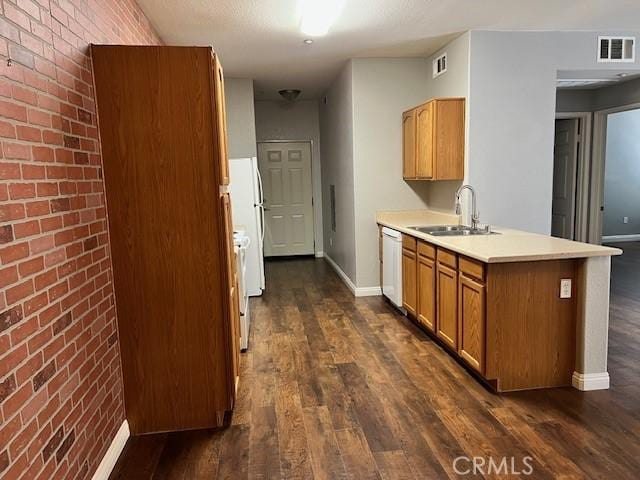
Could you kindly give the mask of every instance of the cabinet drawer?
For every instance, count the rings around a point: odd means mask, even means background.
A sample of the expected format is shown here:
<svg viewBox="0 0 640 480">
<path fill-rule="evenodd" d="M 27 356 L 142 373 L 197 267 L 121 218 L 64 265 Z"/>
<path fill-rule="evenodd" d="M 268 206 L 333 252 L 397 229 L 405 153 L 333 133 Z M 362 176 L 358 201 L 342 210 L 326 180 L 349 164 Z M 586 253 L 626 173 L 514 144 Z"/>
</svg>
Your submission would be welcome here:
<svg viewBox="0 0 640 480">
<path fill-rule="evenodd" d="M 436 248 L 432 245 L 428 243 L 422 241 L 418 241 L 417 246 L 418 254 L 424 257 L 431 259 L 436 259 Z"/>
<path fill-rule="evenodd" d="M 403 234 L 402 237 L 402 247 L 413 252 L 416 252 L 416 238 L 408 235 Z"/>
<path fill-rule="evenodd" d="M 459 257 L 459 270 L 467 276 L 482 281 L 484 281 L 485 268 L 483 263 L 473 259 L 466 257 Z"/>
<path fill-rule="evenodd" d="M 448 266 L 454 269 L 457 269 L 457 255 L 452 252 L 442 248 L 437 248 L 437 258 L 438 262 Z"/>
</svg>

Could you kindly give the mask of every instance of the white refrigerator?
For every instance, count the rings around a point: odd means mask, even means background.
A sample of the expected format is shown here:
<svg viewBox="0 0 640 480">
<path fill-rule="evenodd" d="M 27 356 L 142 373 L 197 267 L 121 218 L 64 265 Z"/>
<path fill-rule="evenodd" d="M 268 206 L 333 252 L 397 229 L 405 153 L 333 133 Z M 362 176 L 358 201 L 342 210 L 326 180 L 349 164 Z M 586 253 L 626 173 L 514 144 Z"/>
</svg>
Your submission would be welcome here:
<svg viewBox="0 0 640 480">
<path fill-rule="evenodd" d="M 234 229 L 243 230 L 250 240 L 249 246 L 246 252 L 246 288 L 249 296 L 260 296 L 265 288 L 263 245 L 264 237 L 264 216 L 262 182 L 258 168 L 257 158 L 248 158 L 230 159 L 230 188 Z"/>
</svg>

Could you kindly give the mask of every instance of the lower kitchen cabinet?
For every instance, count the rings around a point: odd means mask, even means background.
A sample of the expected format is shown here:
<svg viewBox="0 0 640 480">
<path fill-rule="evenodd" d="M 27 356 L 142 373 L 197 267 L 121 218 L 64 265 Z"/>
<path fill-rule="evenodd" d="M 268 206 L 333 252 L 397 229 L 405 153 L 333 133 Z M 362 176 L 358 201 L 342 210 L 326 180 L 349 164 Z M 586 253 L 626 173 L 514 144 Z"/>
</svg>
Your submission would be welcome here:
<svg viewBox="0 0 640 480">
<path fill-rule="evenodd" d="M 452 349 L 457 350 L 458 320 L 457 308 L 458 308 L 458 271 L 438 261 L 437 266 L 437 336 L 447 345 Z"/>
<path fill-rule="evenodd" d="M 407 311 L 409 315 L 415 318 L 417 310 L 417 255 L 416 251 L 403 246 L 402 257 L 402 274 L 403 302 L 403 306 Z"/>
<path fill-rule="evenodd" d="M 403 304 L 409 315 L 433 334 L 448 351 L 475 371 L 497 391 L 501 392 L 570 385 L 575 366 L 577 308 L 576 299 L 580 292 L 572 292 L 571 298 L 560 298 L 559 290 L 562 279 L 570 279 L 576 286 L 578 273 L 581 266 L 580 259 L 534 261 L 510 263 L 485 263 L 408 235 L 403 235 Z"/>
<path fill-rule="evenodd" d="M 419 250 L 418 257 L 417 270 L 418 290 L 417 294 L 418 300 L 418 305 L 417 318 L 419 322 L 431 331 L 435 333 L 436 325 L 436 263 L 435 259 L 424 255 Z"/>
<path fill-rule="evenodd" d="M 459 273 L 458 286 L 458 336 L 459 342 L 458 353 L 468 364 L 480 373 L 484 373 L 486 315 L 485 311 L 486 287 L 482 284 L 468 277 L 463 273 Z"/>
</svg>

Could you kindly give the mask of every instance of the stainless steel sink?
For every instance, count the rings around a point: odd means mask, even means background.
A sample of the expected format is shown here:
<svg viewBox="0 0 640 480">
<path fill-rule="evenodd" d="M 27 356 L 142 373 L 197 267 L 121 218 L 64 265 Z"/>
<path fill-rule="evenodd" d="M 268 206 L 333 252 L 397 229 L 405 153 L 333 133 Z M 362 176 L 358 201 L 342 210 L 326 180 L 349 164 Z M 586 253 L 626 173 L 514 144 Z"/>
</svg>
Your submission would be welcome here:
<svg viewBox="0 0 640 480">
<path fill-rule="evenodd" d="M 472 227 L 461 225 L 438 225 L 436 226 L 422 226 L 410 227 L 410 228 L 419 232 L 434 236 L 466 236 L 499 234 L 500 233 L 491 231 L 490 228 L 484 229 L 473 229 Z"/>
<path fill-rule="evenodd" d="M 461 225 L 438 225 L 434 226 L 423 226 L 409 227 L 422 233 L 431 234 L 435 232 L 452 232 L 469 230 L 472 228 L 467 226 Z"/>
<path fill-rule="evenodd" d="M 434 236 L 466 236 L 487 235 L 496 235 L 500 233 L 486 230 L 474 230 L 471 229 L 467 230 L 442 231 L 431 232 L 427 234 Z"/>
</svg>

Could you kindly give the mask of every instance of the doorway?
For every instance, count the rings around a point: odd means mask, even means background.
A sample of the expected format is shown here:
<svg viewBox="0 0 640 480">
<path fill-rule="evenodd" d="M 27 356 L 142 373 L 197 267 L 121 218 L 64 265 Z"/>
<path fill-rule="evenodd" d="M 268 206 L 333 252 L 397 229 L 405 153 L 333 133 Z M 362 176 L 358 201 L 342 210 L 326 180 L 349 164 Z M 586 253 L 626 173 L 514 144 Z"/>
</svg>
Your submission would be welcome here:
<svg viewBox="0 0 640 480">
<path fill-rule="evenodd" d="M 577 113 L 557 113 L 555 123 L 554 152 L 552 214 L 551 235 L 557 237 L 572 240 L 587 241 L 588 232 L 589 176 L 589 165 L 591 130 L 591 113 L 587 112 Z"/>
<path fill-rule="evenodd" d="M 640 241 L 640 195 L 638 188 L 640 180 L 640 110 L 640 103 L 623 106 L 595 112 L 594 134 L 593 185 L 593 202 L 600 207 L 592 213 L 590 235 L 604 243 Z"/>
<path fill-rule="evenodd" d="M 265 223 L 264 257 L 272 257 L 302 255 L 315 255 L 314 239 L 314 223 L 312 177 L 311 142 L 307 141 L 286 142 L 282 141 L 258 142 L 258 167 L 263 180 L 264 195 Z"/>
</svg>

